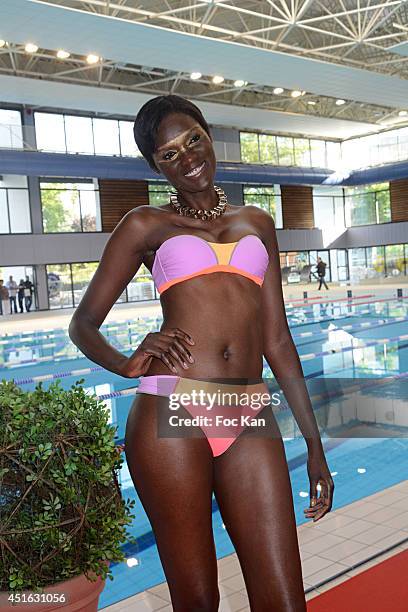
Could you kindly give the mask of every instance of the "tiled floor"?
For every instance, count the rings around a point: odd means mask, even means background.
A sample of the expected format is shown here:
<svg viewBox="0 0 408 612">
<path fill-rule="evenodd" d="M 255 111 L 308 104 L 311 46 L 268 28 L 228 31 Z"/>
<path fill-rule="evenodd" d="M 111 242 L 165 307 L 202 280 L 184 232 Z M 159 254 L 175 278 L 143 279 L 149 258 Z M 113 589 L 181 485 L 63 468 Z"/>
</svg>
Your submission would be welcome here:
<svg viewBox="0 0 408 612">
<path fill-rule="evenodd" d="M 306 598 L 310 599 L 408 547 L 408 479 L 394 486 L 332 512 L 315 524 L 310 522 L 299 527 L 298 533 Z M 221 599 L 219 612 L 242 612 L 250 610 L 241 571 L 237 557 L 233 554 L 218 560 L 220 593 Z M 103 608 L 103 612 L 172 612 L 167 584 L 163 583 L 157 586 L 110 606 Z"/>
</svg>

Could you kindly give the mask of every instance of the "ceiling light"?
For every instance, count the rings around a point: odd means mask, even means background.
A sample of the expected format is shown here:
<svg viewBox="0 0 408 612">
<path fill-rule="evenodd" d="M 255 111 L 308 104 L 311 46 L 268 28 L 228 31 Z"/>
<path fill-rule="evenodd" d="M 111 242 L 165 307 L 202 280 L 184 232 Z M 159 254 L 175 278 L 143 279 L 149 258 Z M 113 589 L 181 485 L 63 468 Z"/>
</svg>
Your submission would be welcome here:
<svg viewBox="0 0 408 612">
<path fill-rule="evenodd" d="M 86 60 L 88 63 L 89 64 L 93 64 L 97 63 L 100 59 L 101 58 L 97 55 L 93 54 L 89 54 L 86 59 Z"/>
<path fill-rule="evenodd" d="M 57 53 L 57 57 L 60 59 L 68 59 L 66 58 L 70 57 L 70 53 L 64 50 L 60 49 Z"/>
<path fill-rule="evenodd" d="M 237 87 L 242 87 L 248 84 L 248 82 L 241 79 L 239 79 L 234 81 L 234 86 Z"/>
<path fill-rule="evenodd" d="M 201 78 L 202 77 L 202 73 L 198 72 L 193 72 L 190 74 L 190 78 L 193 80 L 197 80 Z"/>
<path fill-rule="evenodd" d="M 310 100 L 306 103 L 309 105 L 316 105 L 316 101 L 312 100 Z"/>
<path fill-rule="evenodd" d="M 402 110 L 400 111 L 399 111 L 398 115 L 401 117 L 407 116 L 408 112 L 407 110 Z"/>
<path fill-rule="evenodd" d="M 6 41 L 2 39 L 0 39 L 0 48 L 4 47 L 6 45 Z"/>
<path fill-rule="evenodd" d="M 277 95 L 282 94 L 284 90 L 282 87 L 276 87 L 273 89 L 273 93 Z"/>
<path fill-rule="evenodd" d="M 220 76 L 221 75 L 217 75 L 213 77 L 212 82 L 215 84 L 220 84 L 224 81 L 224 77 Z"/>
<path fill-rule="evenodd" d="M 337 99 L 335 103 L 337 106 L 341 106 L 345 104 L 347 102 L 343 99 Z"/>
<path fill-rule="evenodd" d="M 27 43 L 25 46 L 25 51 L 28 53 L 36 53 L 38 49 L 38 46 L 32 43 Z"/>
<path fill-rule="evenodd" d="M 302 95 L 302 91 L 298 90 L 294 90 L 291 92 L 291 96 L 294 98 L 296 98 Z"/>
</svg>

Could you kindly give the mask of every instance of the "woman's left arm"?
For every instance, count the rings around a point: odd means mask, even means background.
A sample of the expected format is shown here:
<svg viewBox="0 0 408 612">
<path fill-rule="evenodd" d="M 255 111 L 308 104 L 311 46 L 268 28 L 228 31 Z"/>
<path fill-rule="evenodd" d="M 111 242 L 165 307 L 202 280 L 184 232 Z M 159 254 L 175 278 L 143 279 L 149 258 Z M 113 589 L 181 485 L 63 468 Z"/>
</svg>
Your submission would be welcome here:
<svg viewBox="0 0 408 612">
<path fill-rule="evenodd" d="M 310 507 L 304 511 L 306 516 L 316 521 L 331 509 L 334 489 L 334 484 L 326 460 L 318 427 L 311 403 L 299 357 L 289 329 L 285 310 L 282 287 L 279 252 L 274 222 L 271 216 L 264 211 L 258 209 L 262 219 L 262 236 L 269 255 L 269 261 L 261 291 L 262 301 L 262 317 L 263 353 L 276 379 L 286 398 L 301 432 L 306 442 L 308 450 L 308 471 L 310 483 Z M 321 485 L 321 495 L 317 497 L 317 484 Z"/>
</svg>

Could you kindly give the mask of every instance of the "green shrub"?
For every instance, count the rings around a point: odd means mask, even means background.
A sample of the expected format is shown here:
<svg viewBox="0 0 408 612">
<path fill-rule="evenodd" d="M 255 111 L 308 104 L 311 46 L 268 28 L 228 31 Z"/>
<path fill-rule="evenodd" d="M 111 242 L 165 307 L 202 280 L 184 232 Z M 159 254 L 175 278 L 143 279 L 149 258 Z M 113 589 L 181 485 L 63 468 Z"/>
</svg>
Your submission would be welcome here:
<svg viewBox="0 0 408 612">
<path fill-rule="evenodd" d="M 2 380 L 0 387 L 0 591 L 18 591 L 29 589 L 34 591 L 85 573 L 90 580 L 95 580 L 88 572 L 114 580 L 106 561 L 119 562 L 126 560 L 120 545 L 135 541 L 126 528 L 135 516 L 129 513 L 136 502 L 122 499 L 116 472 L 124 462 L 114 442 L 116 427 L 108 424 L 108 414 L 103 402 L 85 392 L 81 384 L 83 380 L 78 381 L 68 390 L 63 389 L 59 380 L 51 384 L 47 390 L 43 389 L 41 383 L 31 392 L 24 391 L 13 382 Z"/>
</svg>

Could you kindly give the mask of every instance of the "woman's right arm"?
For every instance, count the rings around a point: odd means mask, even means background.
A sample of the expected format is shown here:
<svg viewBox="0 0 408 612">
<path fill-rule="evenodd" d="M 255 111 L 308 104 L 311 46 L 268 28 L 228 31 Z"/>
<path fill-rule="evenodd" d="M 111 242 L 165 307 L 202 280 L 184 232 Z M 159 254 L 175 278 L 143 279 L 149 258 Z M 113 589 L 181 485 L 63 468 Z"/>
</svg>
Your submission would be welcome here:
<svg viewBox="0 0 408 612">
<path fill-rule="evenodd" d="M 99 331 L 100 327 L 114 304 L 138 270 L 142 262 L 144 252 L 148 249 L 145 239 L 149 216 L 149 212 L 144 206 L 127 213 L 118 224 L 109 239 L 105 247 L 98 267 L 84 295 L 71 320 L 69 327 L 69 335 L 73 343 L 91 360 L 99 364 L 106 369 L 118 374 L 122 374 L 122 369 L 128 358 L 108 343 Z"/>
<path fill-rule="evenodd" d="M 194 362 L 187 345 L 193 345 L 194 341 L 186 332 L 177 328 L 148 333 L 142 342 L 130 357 L 121 353 L 108 343 L 99 330 L 108 313 L 141 265 L 145 251 L 149 248 L 146 242 L 152 210 L 147 207 L 142 206 L 126 214 L 115 229 L 104 249 L 100 263 L 82 299 L 71 320 L 69 327 L 69 335 L 74 344 L 90 359 L 108 370 L 125 377 L 131 378 L 143 375 L 148 369 L 153 358 L 161 359 L 171 372 L 178 373 L 177 366 L 188 370 L 188 362 Z"/>
</svg>

